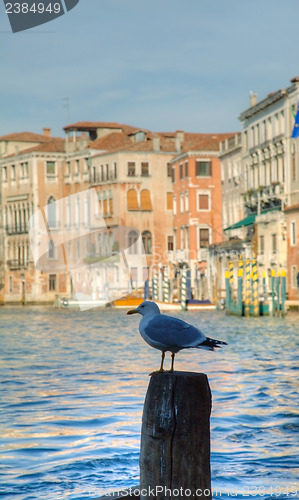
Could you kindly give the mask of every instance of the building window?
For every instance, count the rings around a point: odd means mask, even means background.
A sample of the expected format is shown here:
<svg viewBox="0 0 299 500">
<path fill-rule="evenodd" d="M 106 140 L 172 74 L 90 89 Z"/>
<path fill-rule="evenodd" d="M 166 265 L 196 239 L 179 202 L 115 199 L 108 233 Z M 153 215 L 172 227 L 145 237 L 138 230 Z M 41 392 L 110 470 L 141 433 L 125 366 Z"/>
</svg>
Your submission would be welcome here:
<svg viewBox="0 0 299 500">
<path fill-rule="evenodd" d="M 291 284 L 292 288 L 296 289 L 298 287 L 297 276 L 297 270 L 296 266 L 292 265 L 291 268 Z"/>
<path fill-rule="evenodd" d="M 107 215 L 108 211 L 108 203 L 106 191 L 103 191 L 102 196 L 103 203 L 102 206 L 103 214 L 104 216 Z"/>
<path fill-rule="evenodd" d="M 167 208 L 168 210 L 172 210 L 173 208 L 173 194 L 171 192 L 167 192 Z"/>
<path fill-rule="evenodd" d="M 13 293 L 13 277 L 11 276 L 9 276 L 9 293 Z"/>
<path fill-rule="evenodd" d="M 117 164 L 118 163 L 114 162 L 114 179 L 118 178 L 117 177 Z"/>
<path fill-rule="evenodd" d="M 184 231 L 184 227 L 181 227 L 180 230 L 180 249 L 184 249 L 185 248 L 184 244 L 185 246 Z"/>
<path fill-rule="evenodd" d="M 275 253 L 277 252 L 277 234 L 272 234 L 272 252 Z"/>
<path fill-rule="evenodd" d="M 204 248 L 208 247 L 209 243 L 209 229 L 207 228 L 200 228 L 199 233 L 199 246 L 200 248 Z"/>
<path fill-rule="evenodd" d="M 148 211 L 152 210 L 152 206 L 151 202 L 150 191 L 146 189 L 143 189 L 140 194 L 140 198 L 141 210 Z"/>
<path fill-rule="evenodd" d="M 130 231 L 128 237 L 128 248 L 129 254 L 136 254 L 138 249 L 137 246 L 138 237 L 138 233 L 135 231 Z"/>
<path fill-rule="evenodd" d="M 135 176 L 136 174 L 136 169 L 135 162 L 128 162 L 128 176 Z"/>
<path fill-rule="evenodd" d="M 47 211 L 47 218 L 49 227 L 56 227 L 56 206 L 55 199 L 52 195 L 48 200 Z"/>
<path fill-rule="evenodd" d="M 209 195 L 207 194 L 199 194 L 198 197 L 198 209 L 201 210 L 209 210 Z"/>
<path fill-rule="evenodd" d="M 183 213 L 184 211 L 184 193 L 180 193 L 180 212 Z"/>
<path fill-rule="evenodd" d="M 187 178 L 189 175 L 188 162 L 185 162 L 185 177 Z"/>
<path fill-rule="evenodd" d="M 212 174 L 212 170 L 211 161 L 209 160 L 196 160 L 196 176 L 201 177 L 211 176 Z"/>
<path fill-rule="evenodd" d="M 29 166 L 28 162 L 23 162 L 25 163 L 21 163 L 21 177 L 24 178 L 28 178 L 29 174 Z"/>
<path fill-rule="evenodd" d="M 8 180 L 7 167 L 2 167 L 2 178 L 3 182 L 6 182 Z"/>
<path fill-rule="evenodd" d="M 80 161 L 78 158 L 75 162 L 75 175 L 79 175 L 80 171 Z"/>
<path fill-rule="evenodd" d="M 169 163 L 167 163 L 167 176 L 172 178 L 173 176 L 173 169 L 171 164 Z"/>
<path fill-rule="evenodd" d="M 11 180 L 14 181 L 15 181 L 16 177 L 16 169 L 15 165 L 12 165 L 11 168 Z"/>
<path fill-rule="evenodd" d="M 56 174 L 56 162 L 54 161 L 46 161 L 46 175 L 50 177 L 55 176 Z"/>
<path fill-rule="evenodd" d="M 296 244 L 296 222 L 294 221 L 292 221 L 290 225 L 290 242 L 291 246 L 295 246 Z"/>
<path fill-rule="evenodd" d="M 137 193 L 135 189 L 129 189 L 127 193 L 127 206 L 128 210 L 138 210 L 139 208 L 138 204 Z"/>
<path fill-rule="evenodd" d="M 264 235 L 261 235 L 259 239 L 260 241 L 259 240 L 260 244 L 259 246 L 260 254 L 263 255 L 264 255 Z"/>
<path fill-rule="evenodd" d="M 188 212 L 189 210 L 189 193 L 187 190 L 185 193 L 185 211 Z"/>
<path fill-rule="evenodd" d="M 49 259 L 54 259 L 55 257 L 55 246 L 53 241 L 52 238 L 49 242 L 48 251 L 48 255 Z"/>
<path fill-rule="evenodd" d="M 176 197 L 177 196 L 173 195 L 173 215 L 176 215 L 177 214 L 177 210 Z"/>
<path fill-rule="evenodd" d="M 69 176 L 71 173 L 71 163 L 69 160 L 67 163 L 66 161 L 65 174 L 67 176 Z"/>
<path fill-rule="evenodd" d="M 142 240 L 146 255 L 147 254 L 151 254 L 152 252 L 152 237 L 150 232 L 148 231 L 144 231 L 142 234 Z"/>
<path fill-rule="evenodd" d="M 55 291 L 56 289 L 56 275 L 54 274 L 50 274 L 49 277 L 49 291 Z"/>
<path fill-rule="evenodd" d="M 180 164 L 179 167 L 179 176 L 180 180 L 183 179 L 183 164 Z"/>
<path fill-rule="evenodd" d="M 149 163 L 147 162 L 142 162 L 141 165 L 141 176 L 149 176 Z"/>
<path fill-rule="evenodd" d="M 173 251 L 174 249 L 174 239 L 172 235 L 168 236 L 167 237 L 167 250 L 169 251 Z"/>
<path fill-rule="evenodd" d="M 111 188 L 109 191 L 109 197 L 108 201 L 109 207 L 108 206 L 109 210 L 109 214 L 113 214 L 113 196 Z"/>
</svg>

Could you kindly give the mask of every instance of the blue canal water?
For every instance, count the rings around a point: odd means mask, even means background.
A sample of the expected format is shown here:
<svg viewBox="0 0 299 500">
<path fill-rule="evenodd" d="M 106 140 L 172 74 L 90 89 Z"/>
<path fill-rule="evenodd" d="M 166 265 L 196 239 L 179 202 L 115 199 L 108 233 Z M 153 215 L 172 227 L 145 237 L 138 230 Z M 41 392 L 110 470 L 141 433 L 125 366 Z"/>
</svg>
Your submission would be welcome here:
<svg viewBox="0 0 299 500">
<path fill-rule="evenodd" d="M 94 499 L 110 491 L 137 485 L 139 481 L 138 461 L 142 409 L 150 372 L 159 366 L 161 353 L 145 345 L 138 332 L 139 317 L 126 315 L 125 310 L 95 309 L 87 311 L 4 307 L 0 309 L 1 385 L 0 426 L 0 498 L 25 500 Z M 215 498 L 299 498 L 299 374 L 298 367 L 299 345 L 299 315 L 291 312 L 286 319 L 272 318 L 245 318 L 227 317 L 221 312 L 178 312 L 173 314 L 199 326 L 206 334 L 228 342 L 228 346 L 216 352 L 189 350 L 177 354 L 176 369 L 205 372 L 209 378 L 213 399 L 211 422 L 212 456 L 212 484 Z"/>
</svg>

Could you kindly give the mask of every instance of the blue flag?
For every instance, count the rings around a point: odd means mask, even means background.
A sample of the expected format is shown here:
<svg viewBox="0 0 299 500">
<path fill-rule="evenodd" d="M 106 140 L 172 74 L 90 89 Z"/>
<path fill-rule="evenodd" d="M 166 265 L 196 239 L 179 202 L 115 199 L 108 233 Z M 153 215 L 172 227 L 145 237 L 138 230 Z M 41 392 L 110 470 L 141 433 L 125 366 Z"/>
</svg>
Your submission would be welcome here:
<svg viewBox="0 0 299 500">
<path fill-rule="evenodd" d="M 292 138 L 296 138 L 299 137 L 299 102 L 298 102 L 296 115 L 295 117 L 295 121 L 293 131 L 291 136 Z"/>
</svg>

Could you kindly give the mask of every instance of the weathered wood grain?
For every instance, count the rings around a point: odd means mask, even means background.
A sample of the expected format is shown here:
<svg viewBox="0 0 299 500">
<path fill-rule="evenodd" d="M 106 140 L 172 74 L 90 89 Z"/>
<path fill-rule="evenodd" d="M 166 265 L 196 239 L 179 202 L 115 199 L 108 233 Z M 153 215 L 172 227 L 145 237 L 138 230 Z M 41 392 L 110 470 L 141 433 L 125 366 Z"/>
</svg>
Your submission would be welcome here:
<svg viewBox="0 0 299 500">
<path fill-rule="evenodd" d="M 152 374 L 146 397 L 143 414 L 141 438 L 140 467 L 140 489 L 143 493 L 140 497 L 147 500 L 155 498 L 159 500 L 185 499 L 189 496 L 196 499 L 200 498 L 211 499 L 210 455 L 210 429 L 211 393 L 207 376 L 201 373 L 181 372 L 164 373 Z M 153 488 L 156 493 L 153 497 Z"/>
</svg>

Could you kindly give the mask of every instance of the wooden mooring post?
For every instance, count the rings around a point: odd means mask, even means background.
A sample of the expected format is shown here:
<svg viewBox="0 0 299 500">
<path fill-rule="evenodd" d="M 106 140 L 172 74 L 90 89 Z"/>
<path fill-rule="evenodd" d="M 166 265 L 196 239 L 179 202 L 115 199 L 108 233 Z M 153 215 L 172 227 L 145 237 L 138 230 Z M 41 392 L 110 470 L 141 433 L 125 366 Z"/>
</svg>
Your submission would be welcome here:
<svg viewBox="0 0 299 500">
<path fill-rule="evenodd" d="M 204 373 L 177 372 L 154 373 L 151 378 L 145 400 L 142 423 L 140 459 L 140 497 L 146 500 L 153 499 L 162 500 L 185 499 L 189 497 L 196 499 L 203 498 L 211 500 L 210 449 L 210 429 L 211 393 L 207 377 Z"/>
</svg>

